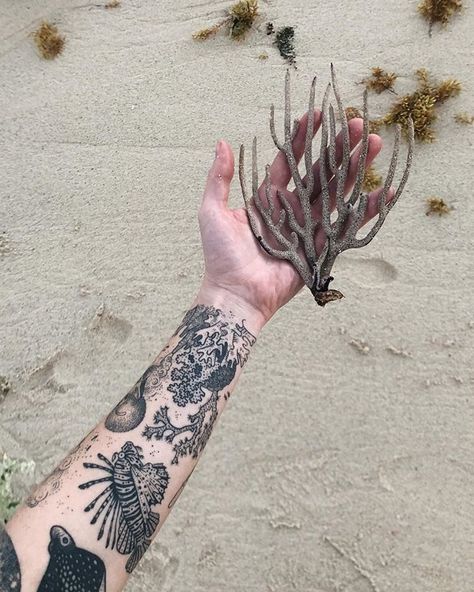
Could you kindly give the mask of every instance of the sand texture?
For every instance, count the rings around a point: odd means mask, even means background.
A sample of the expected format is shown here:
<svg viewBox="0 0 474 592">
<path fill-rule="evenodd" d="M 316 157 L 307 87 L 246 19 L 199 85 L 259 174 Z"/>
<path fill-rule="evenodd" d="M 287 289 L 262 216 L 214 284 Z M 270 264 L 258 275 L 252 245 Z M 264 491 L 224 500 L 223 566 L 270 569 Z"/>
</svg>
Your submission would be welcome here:
<svg viewBox="0 0 474 592">
<path fill-rule="evenodd" d="M 426 66 L 438 80 L 452 76 L 463 82 L 463 93 L 440 108 L 436 143 L 418 145 L 414 167 L 406 192 L 375 240 L 364 250 L 348 252 L 336 262 L 334 284 L 347 298 L 320 310 L 305 291 L 286 307 L 262 333 L 235 394 L 206 451 L 205 456 L 153 548 L 129 582 L 128 591 L 197 592 L 472 592 L 474 579 L 473 225 L 472 166 L 473 126 L 454 123 L 457 112 L 472 112 L 473 69 L 469 41 L 474 25 L 472 8 L 429 37 L 427 25 L 416 13 L 416 1 L 261 1 L 262 17 L 246 41 L 237 44 L 224 35 L 200 44 L 191 39 L 193 31 L 218 21 L 229 2 L 169 0 L 123 0 L 120 8 L 105 10 L 98 0 L 0 0 L 0 197 L 0 372 L 12 385 L 0 404 L 0 448 L 14 458 L 34 459 L 38 478 L 46 473 L 131 386 L 173 332 L 197 290 L 202 270 L 197 210 L 216 139 L 224 136 L 235 149 L 259 135 L 261 166 L 275 154 L 268 128 L 269 105 L 274 101 L 281 122 L 285 65 L 265 33 L 265 21 L 296 26 L 298 70 L 293 73 L 294 107 L 302 112 L 312 75 L 320 75 L 318 98 L 334 61 L 346 104 L 361 107 L 362 87 L 356 84 L 376 65 L 398 73 L 397 93 L 414 90 L 414 69 Z M 63 54 L 51 62 L 40 59 L 30 35 L 44 18 L 56 24 L 67 39 Z M 455 208 L 445 217 L 425 216 L 425 199 L 436 194 Z M 372 114 L 380 117 L 393 99 L 390 95 L 370 95 Z M 242 203 L 237 178 L 230 196 L 234 205 Z M 380 157 L 377 165 L 382 171 L 388 160 Z"/>
</svg>

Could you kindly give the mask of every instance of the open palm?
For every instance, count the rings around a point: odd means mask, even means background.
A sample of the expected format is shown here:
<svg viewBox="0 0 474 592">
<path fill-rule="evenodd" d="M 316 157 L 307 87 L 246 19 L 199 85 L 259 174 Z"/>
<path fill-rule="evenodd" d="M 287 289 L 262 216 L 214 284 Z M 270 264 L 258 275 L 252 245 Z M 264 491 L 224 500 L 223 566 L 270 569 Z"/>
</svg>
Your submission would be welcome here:
<svg viewBox="0 0 474 592">
<path fill-rule="evenodd" d="M 220 141 L 216 148 L 216 157 L 209 173 L 202 203 L 199 213 L 199 219 L 205 262 L 204 286 L 223 289 L 231 296 L 238 298 L 261 313 L 267 320 L 302 288 L 303 281 L 293 266 L 284 260 L 276 259 L 266 254 L 255 238 L 249 224 L 246 209 L 230 209 L 227 205 L 231 182 L 234 174 L 234 156 L 228 142 Z M 297 218 L 303 214 L 298 209 L 298 198 L 294 191 L 287 190 L 291 175 L 285 156 L 279 151 L 270 167 L 270 175 L 276 212 L 281 208 L 276 195 L 278 191 L 283 192 L 294 208 Z M 352 153 L 345 191 L 350 191 L 354 185 L 359 157 L 359 143 L 362 136 L 363 119 L 354 119 L 349 122 L 350 141 Z M 294 154 L 299 162 L 303 154 L 308 117 L 306 113 L 301 119 L 298 131 L 293 141 Z M 319 161 L 313 164 L 315 184 L 311 200 L 315 219 L 321 219 L 321 206 L 319 178 Z M 366 166 L 370 164 L 381 150 L 382 142 L 379 136 L 372 134 L 369 138 L 369 148 Z M 366 216 L 361 226 L 378 214 L 378 198 L 380 190 L 370 193 Z M 321 229 L 315 236 L 316 251 L 320 252 L 326 239 Z M 314 134 L 319 130 L 322 114 L 317 109 L 314 113 Z M 338 135 L 336 157 L 339 165 L 342 158 L 342 137 Z M 331 181 L 330 186 L 333 197 L 335 197 L 335 181 Z M 259 191 L 264 192 L 263 183 Z M 392 198 L 390 192 L 387 199 Z"/>
</svg>

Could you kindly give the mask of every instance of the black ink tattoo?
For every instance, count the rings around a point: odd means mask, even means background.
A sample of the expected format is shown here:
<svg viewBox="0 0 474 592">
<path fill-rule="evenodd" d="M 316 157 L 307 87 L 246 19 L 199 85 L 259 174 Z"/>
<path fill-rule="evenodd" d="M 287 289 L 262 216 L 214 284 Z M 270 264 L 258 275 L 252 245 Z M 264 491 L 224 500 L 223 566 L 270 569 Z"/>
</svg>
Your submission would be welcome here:
<svg viewBox="0 0 474 592">
<path fill-rule="evenodd" d="M 78 445 L 74 447 L 65 459 L 54 469 L 52 473 L 43 480 L 32 492 L 27 498 L 25 502 L 28 507 L 34 508 L 43 502 L 46 498 L 55 494 L 60 490 L 65 477 L 71 465 L 85 453 L 89 451 L 93 443 L 99 438 L 93 429 Z"/>
<path fill-rule="evenodd" d="M 38 592 L 56 592 L 66 590 L 70 592 L 106 592 L 106 574 L 104 562 L 94 554 L 84 549 L 77 547 L 71 535 L 62 526 L 53 526 L 50 531 L 50 542 L 48 548 L 50 559 L 45 573 L 38 588 Z"/>
<path fill-rule="evenodd" d="M 9 592 L 11 591 L 20 592 L 21 586 L 21 573 L 18 558 L 11 539 L 0 522 L 0 592 Z"/>
<path fill-rule="evenodd" d="M 173 448 L 174 456 L 171 464 L 177 464 L 179 458 L 190 454 L 193 458 L 197 458 L 200 453 L 204 448 L 212 432 L 213 427 L 218 415 L 217 404 L 219 396 L 216 392 L 212 392 L 208 400 L 202 405 L 196 413 L 188 416 L 189 424 L 180 427 L 174 426 L 169 418 L 169 409 L 166 405 L 161 407 L 154 417 L 155 426 L 146 426 L 143 435 L 149 440 L 153 438 L 171 443 L 179 435 L 189 431 L 192 435 L 182 438 Z"/>
<path fill-rule="evenodd" d="M 159 368 L 153 364 L 143 375 L 140 379 L 108 416 L 105 421 L 105 427 L 112 432 L 127 432 L 136 428 L 143 420 L 146 412 L 145 389 L 148 379 Z"/>
<path fill-rule="evenodd" d="M 191 433 L 173 446 L 175 454 L 172 463 L 176 464 L 179 458 L 188 455 L 196 458 L 207 443 L 218 413 L 217 406 L 220 391 L 230 384 L 235 376 L 238 366 L 243 366 L 256 339 L 245 326 L 244 322 L 234 324 L 223 320 L 221 311 L 213 308 L 198 305 L 188 313 L 178 331 L 181 340 L 175 350 L 174 366 L 170 374 L 169 392 L 173 393 L 173 402 L 181 408 L 191 404 L 198 404 L 205 400 L 196 413 L 188 415 L 189 423 L 179 427 L 172 423 L 169 416 L 169 407 L 163 406 L 155 413 L 153 426 L 146 426 L 143 435 L 149 440 L 154 438 L 172 443 L 176 437 L 186 432 Z"/>
<path fill-rule="evenodd" d="M 114 453 L 110 462 L 102 453 L 97 456 L 104 464 L 84 463 L 84 467 L 90 469 L 99 469 L 108 475 L 79 485 L 79 489 L 87 489 L 98 484 L 105 483 L 105 487 L 85 508 L 86 512 L 95 511 L 90 524 L 95 524 L 100 520 L 98 541 L 106 534 L 105 548 L 115 549 L 123 555 L 131 554 L 126 565 L 127 572 L 131 574 L 150 544 L 151 538 L 159 523 L 160 515 L 152 511 L 152 507 L 161 503 L 169 481 L 169 476 L 164 464 L 143 463 L 142 449 L 131 442 L 126 442 L 118 453 Z"/>
</svg>

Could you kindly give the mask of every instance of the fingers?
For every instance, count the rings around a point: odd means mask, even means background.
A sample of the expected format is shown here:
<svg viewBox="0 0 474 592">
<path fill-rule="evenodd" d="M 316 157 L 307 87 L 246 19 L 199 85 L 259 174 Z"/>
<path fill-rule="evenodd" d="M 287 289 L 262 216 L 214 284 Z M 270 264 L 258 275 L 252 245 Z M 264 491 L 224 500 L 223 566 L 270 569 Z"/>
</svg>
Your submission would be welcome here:
<svg viewBox="0 0 474 592">
<path fill-rule="evenodd" d="M 360 141 L 362 137 L 363 125 L 363 120 L 359 118 L 354 118 L 348 122 L 350 147 L 351 152 Z M 314 183 L 314 187 L 311 200 L 312 201 L 316 200 L 321 192 L 319 159 L 313 164 Z M 336 137 L 336 162 L 338 167 L 341 164 L 343 155 L 343 137 L 341 131 Z M 333 176 L 328 169 L 327 174 L 329 179 Z M 303 180 L 306 185 L 306 175 Z"/>
<path fill-rule="evenodd" d="M 291 179 L 291 174 L 286 157 L 282 151 L 279 151 L 270 167 L 270 178 L 273 185 L 279 188 L 286 188 Z M 297 133 L 292 143 L 294 155 L 297 162 L 299 162 L 304 153 L 306 132 L 308 123 L 308 113 L 305 113 L 300 120 Z M 321 122 L 321 112 L 318 110 L 314 110 L 313 138 L 319 129 Z"/>
<path fill-rule="evenodd" d="M 351 190 L 355 183 L 360 155 L 361 155 L 361 147 L 358 147 L 351 157 L 345 184 L 344 194 L 347 194 Z M 370 165 L 382 149 L 382 140 L 377 134 L 370 134 L 368 140 L 368 150 L 366 162 L 366 168 Z M 330 208 L 331 213 L 336 208 L 336 200 L 337 182 L 335 177 L 329 182 Z M 312 207 L 313 215 L 318 219 L 320 219 L 322 212 L 322 205 L 320 197 L 314 203 Z"/>
<path fill-rule="evenodd" d="M 379 213 L 379 199 L 384 188 L 379 188 L 379 189 L 372 191 L 369 195 L 367 206 L 366 210 L 365 215 L 359 227 L 360 229 L 371 220 L 376 217 Z M 393 198 L 395 194 L 395 191 L 392 186 L 389 190 L 385 199 L 385 203 L 388 204 Z"/>
<path fill-rule="evenodd" d="M 230 146 L 225 140 L 220 140 L 217 144 L 215 158 L 208 174 L 206 185 L 201 206 L 201 210 L 209 208 L 223 207 L 227 206 L 231 183 L 234 172 L 234 156 Z"/>
</svg>

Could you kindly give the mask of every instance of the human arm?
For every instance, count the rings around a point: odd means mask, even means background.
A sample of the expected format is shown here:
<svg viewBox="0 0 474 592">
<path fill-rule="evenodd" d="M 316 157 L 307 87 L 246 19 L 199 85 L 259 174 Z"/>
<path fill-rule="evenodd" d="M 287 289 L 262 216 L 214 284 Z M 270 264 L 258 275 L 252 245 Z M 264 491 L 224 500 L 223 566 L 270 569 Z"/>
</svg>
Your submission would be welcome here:
<svg viewBox="0 0 474 592">
<path fill-rule="evenodd" d="M 221 142 L 211 170 L 199 216 L 206 264 L 206 272 L 198 296 L 174 336 L 144 376 L 110 415 L 91 432 L 14 516 L 7 528 L 19 560 L 23 590 L 64 589 L 54 580 L 77 564 L 80 571 L 72 573 L 78 582 L 82 576 L 95 579 L 84 583 L 86 590 L 101 590 L 105 581 L 108 591 L 119 590 L 167 516 L 179 491 L 186 482 L 237 379 L 260 329 L 303 285 L 299 277 L 289 264 L 269 258 L 255 241 L 243 209 L 231 210 L 226 206 L 233 169 L 233 158 L 229 145 Z M 285 187 L 290 179 L 279 154 L 273 165 L 273 181 Z M 300 132 L 295 139 L 295 152 L 299 151 L 305 127 L 303 118 Z M 351 126 L 353 145 L 357 144 L 360 125 L 356 122 Z M 368 163 L 381 146 L 374 136 Z M 59 571 L 58 564 L 67 566 Z"/>
</svg>

